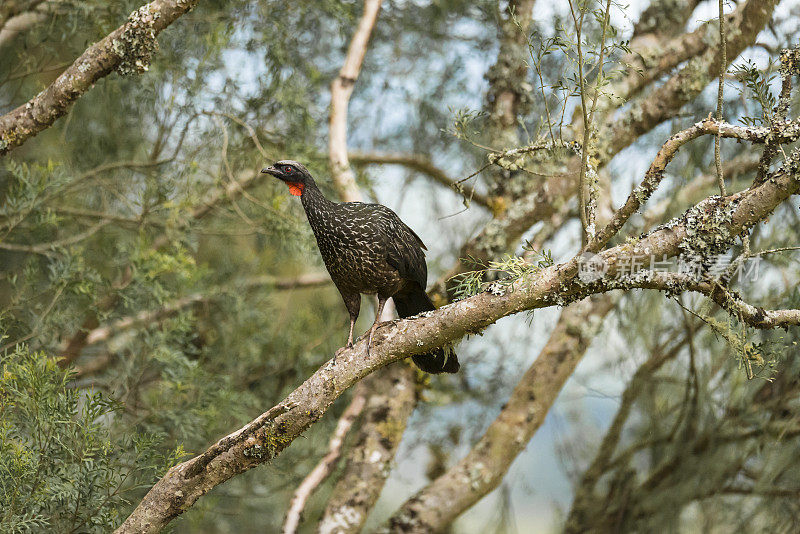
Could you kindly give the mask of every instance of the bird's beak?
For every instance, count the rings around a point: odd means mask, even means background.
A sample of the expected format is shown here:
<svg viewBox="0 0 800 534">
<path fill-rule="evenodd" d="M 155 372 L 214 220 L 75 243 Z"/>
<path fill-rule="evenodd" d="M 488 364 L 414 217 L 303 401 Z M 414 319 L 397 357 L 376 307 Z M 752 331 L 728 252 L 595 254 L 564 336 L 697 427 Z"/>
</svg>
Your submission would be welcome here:
<svg viewBox="0 0 800 534">
<path fill-rule="evenodd" d="M 273 166 L 269 166 L 262 169 L 261 173 L 269 174 L 276 177 L 280 178 L 280 172 Z"/>
</svg>

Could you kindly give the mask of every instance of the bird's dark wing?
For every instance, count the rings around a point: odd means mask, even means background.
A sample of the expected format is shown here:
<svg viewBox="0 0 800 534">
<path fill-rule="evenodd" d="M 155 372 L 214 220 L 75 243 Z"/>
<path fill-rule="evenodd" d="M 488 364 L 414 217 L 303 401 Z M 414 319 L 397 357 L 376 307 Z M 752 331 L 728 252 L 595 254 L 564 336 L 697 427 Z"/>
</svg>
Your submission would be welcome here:
<svg viewBox="0 0 800 534">
<path fill-rule="evenodd" d="M 380 205 L 374 205 L 376 208 L 374 212 L 386 247 L 387 255 L 387 262 L 398 270 L 402 278 L 417 282 L 424 291 L 427 283 L 427 268 L 424 255 L 425 245 L 416 233 L 401 220 L 397 214 L 387 207 Z"/>
</svg>

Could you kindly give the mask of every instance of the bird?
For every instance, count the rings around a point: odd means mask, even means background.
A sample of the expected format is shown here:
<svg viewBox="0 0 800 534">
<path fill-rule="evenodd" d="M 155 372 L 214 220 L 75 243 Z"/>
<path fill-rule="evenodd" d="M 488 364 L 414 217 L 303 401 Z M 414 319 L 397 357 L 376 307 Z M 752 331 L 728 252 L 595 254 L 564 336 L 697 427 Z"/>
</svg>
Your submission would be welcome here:
<svg viewBox="0 0 800 534">
<path fill-rule="evenodd" d="M 426 248 L 419 236 L 388 207 L 379 204 L 356 202 L 334 202 L 325 197 L 307 168 L 295 160 L 280 160 L 260 171 L 286 183 L 291 195 L 299 196 L 325 265 L 343 300 L 350 317 L 349 336 L 344 349 L 353 347 L 354 326 L 359 314 L 362 294 L 377 294 L 378 302 L 375 320 L 368 332 L 367 349 L 368 353 L 384 307 L 388 299 L 392 298 L 399 316 L 405 318 L 436 309 L 425 291 L 427 281 Z M 456 373 L 460 367 L 457 357 L 450 347 L 446 347 L 411 357 L 416 366 L 427 373 Z"/>
</svg>

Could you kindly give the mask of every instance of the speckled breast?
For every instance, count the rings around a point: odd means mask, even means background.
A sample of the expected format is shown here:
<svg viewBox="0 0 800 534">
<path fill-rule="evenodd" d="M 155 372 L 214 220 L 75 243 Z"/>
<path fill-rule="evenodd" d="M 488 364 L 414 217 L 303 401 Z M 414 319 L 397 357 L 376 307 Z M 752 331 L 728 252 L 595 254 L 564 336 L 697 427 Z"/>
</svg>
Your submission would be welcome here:
<svg viewBox="0 0 800 534">
<path fill-rule="evenodd" d="M 310 221 L 324 262 L 335 284 L 341 289 L 363 293 L 377 293 L 392 295 L 400 288 L 401 280 L 397 270 L 386 262 L 386 252 L 378 241 L 368 239 L 369 232 L 358 232 L 352 223 L 348 225 L 340 224 L 327 218 Z"/>
</svg>

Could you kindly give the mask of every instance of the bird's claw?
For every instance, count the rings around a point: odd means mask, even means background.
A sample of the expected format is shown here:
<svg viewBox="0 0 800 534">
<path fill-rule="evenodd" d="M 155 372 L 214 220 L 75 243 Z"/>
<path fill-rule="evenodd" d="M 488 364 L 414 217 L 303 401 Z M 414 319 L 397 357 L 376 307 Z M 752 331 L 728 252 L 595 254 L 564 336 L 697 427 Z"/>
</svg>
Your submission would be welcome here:
<svg viewBox="0 0 800 534">
<path fill-rule="evenodd" d="M 372 357 L 370 351 L 374 332 L 376 329 L 376 325 L 375 325 L 370 329 L 367 342 L 367 348 L 366 352 L 368 357 Z"/>
</svg>

